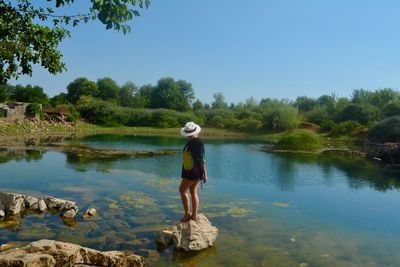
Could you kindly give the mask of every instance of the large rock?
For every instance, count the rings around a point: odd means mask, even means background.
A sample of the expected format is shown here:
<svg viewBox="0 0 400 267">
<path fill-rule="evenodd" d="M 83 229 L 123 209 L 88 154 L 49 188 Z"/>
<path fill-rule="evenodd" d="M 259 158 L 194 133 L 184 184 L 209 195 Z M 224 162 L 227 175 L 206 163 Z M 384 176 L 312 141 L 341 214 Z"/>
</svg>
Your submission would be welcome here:
<svg viewBox="0 0 400 267">
<path fill-rule="evenodd" d="M 211 224 L 204 214 L 198 214 L 198 220 L 196 221 L 190 220 L 184 223 L 180 223 L 174 226 L 172 230 L 174 246 L 178 249 L 182 249 L 186 251 L 195 251 L 207 248 L 213 245 L 215 241 L 218 234 L 218 229 Z"/>
<path fill-rule="evenodd" d="M 58 210 L 61 217 L 65 219 L 71 219 L 75 218 L 79 210 L 75 202 L 70 201 L 62 199 L 51 197 L 45 197 L 44 199 L 40 199 L 32 196 L 14 193 L 0 192 L 0 202 L 3 206 L 0 205 L 0 218 L 2 213 L 1 210 L 5 213 L 5 216 L 18 216 L 26 209 L 34 210 L 42 212 L 48 208 Z"/>
<path fill-rule="evenodd" d="M 0 253 L 0 266 L 4 267 L 25 266 L 34 267 L 45 266 L 49 267 L 58 266 L 68 267 L 79 266 L 130 267 L 145 266 L 145 260 L 143 257 L 127 252 L 112 251 L 102 252 L 70 243 L 44 239 L 31 243 L 23 248 L 9 250 L 5 252 Z"/>
<path fill-rule="evenodd" d="M 4 206 L 6 215 L 13 216 L 18 215 L 24 210 L 25 206 L 25 201 L 23 195 L 19 194 L 11 193 L 0 192 L 0 201 Z"/>
</svg>

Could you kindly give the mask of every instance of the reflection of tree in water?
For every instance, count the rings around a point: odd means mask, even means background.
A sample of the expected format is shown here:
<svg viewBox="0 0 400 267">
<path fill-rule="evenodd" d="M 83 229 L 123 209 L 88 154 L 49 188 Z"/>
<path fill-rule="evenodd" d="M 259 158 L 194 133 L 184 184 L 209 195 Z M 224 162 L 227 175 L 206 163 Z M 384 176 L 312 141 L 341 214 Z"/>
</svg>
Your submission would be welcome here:
<svg viewBox="0 0 400 267">
<path fill-rule="evenodd" d="M 160 136 L 146 136 L 123 134 L 94 134 L 96 135 L 86 136 L 82 138 L 81 137 L 81 141 L 86 142 L 94 142 L 105 143 L 109 142 L 118 144 L 119 143 L 127 144 L 131 143 L 135 144 L 144 145 L 159 146 L 163 148 L 181 146 L 185 144 L 185 139 L 180 137 Z M 80 141 L 79 139 L 76 140 Z"/>
<path fill-rule="evenodd" d="M 16 161 L 24 161 L 29 162 L 34 161 L 41 160 L 45 152 L 43 150 L 27 149 L 9 149 L 4 148 L 0 149 L 0 164 L 3 164 L 13 160 Z"/>
<path fill-rule="evenodd" d="M 290 182 L 294 186 L 295 179 L 290 180 L 288 177 L 294 177 L 294 173 L 296 169 L 295 164 L 318 164 L 324 173 L 324 180 L 330 184 L 334 181 L 330 178 L 334 177 L 336 171 L 338 170 L 345 174 L 345 176 L 350 187 L 354 189 L 360 189 L 368 186 L 380 191 L 384 191 L 397 188 L 400 188 L 400 180 L 398 180 L 395 174 L 386 172 L 363 158 L 351 158 L 351 157 L 332 152 L 319 155 L 297 154 L 274 154 L 274 157 L 281 158 L 278 162 L 277 167 L 282 175 L 278 177 L 283 188 L 290 186 Z"/>
<path fill-rule="evenodd" d="M 66 162 L 70 165 L 67 165 L 78 171 L 83 172 L 88 171 L 93 169 L 97 171 L 106 172 L 112 169 L 115 162 L 122 159 L 126 159 L 126 157 L 97 157 L 92 154 L 82 154 L 71 152 L 65 152 L 66 156 Z"/>
<path fill-rule="evenodd" d="M 297 176 L 296 167 L 296 162 L 292 160 L 288 160 L 283 157 L 281 157 L 278 155 L 272 155 L 272 163 L 276 168 L 276 173 L 274 176 L 274 181 L 277 186 L 283 191 L 293 191 L 295 186 Z"/>
</svg>

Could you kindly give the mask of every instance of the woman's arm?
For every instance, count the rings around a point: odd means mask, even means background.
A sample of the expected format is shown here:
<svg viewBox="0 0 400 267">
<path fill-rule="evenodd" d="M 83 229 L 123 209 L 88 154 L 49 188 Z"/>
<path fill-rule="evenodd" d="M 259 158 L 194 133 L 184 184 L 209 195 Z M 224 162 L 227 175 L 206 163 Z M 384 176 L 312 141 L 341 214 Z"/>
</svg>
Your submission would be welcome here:
<svg viewBox="0 0 400 267">
<path fill-rule="evenodd" d="M 204 163 L 200 164 L 202 165 L 203 173 L 203 181 L 205 184 L 208 178 L 206 167 L 206 164 Z"/>
</svg>

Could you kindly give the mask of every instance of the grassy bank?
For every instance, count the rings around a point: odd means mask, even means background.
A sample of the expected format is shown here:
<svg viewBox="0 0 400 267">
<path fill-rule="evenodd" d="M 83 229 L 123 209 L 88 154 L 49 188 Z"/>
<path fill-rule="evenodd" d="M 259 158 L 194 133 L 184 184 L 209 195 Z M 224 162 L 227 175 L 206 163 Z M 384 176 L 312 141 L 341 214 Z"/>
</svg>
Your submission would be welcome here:
<svg viewBox="0 0 400 267">
<path fill-rule="evenodd" d="M 114 127 L 107 127 L 80 122 L 73 126 L 66 124 L 53 124 L 43 121 L 38 121 L 34 122 L 28 121 L 22 121 L 15 123 L 0 123 L 0 138 L 3 142 L 8 139 L 13 139 L 29 137 L 37 137 L 73 135 L 80 136 L 98 134 L 121 134 L 130 135 L 153 136 L 164 136 L 179 137 L 179 132 L 180 128 L 164 128 L 142 127 L 130 127 L 126 126 Z M 213 128 L 202 128 L 201 137 L 205 139 L 209 139 L 251 140 L 269 143 L 276 143 L 288 134 L 287 132 L 274 133 L 256 132 L 247 132 L 230 130 Z M 353 137 L 341 137 L 337 139 L 333 139 L 323 135 L 318 135 L 321 143 L 330 146 L 336 142 L 339 144 L 351 142 L 355 140 Z M 300 133 L 304 131 L 300 129 L 291 132 L 292 134 Z"/>
</svg>

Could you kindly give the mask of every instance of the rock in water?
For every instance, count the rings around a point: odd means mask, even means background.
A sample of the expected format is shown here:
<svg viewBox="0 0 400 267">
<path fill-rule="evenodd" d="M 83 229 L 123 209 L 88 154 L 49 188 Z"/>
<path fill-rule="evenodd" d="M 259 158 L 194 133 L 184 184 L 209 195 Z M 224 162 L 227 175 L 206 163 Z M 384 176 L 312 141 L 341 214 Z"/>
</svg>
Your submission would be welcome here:
<svg viewBox="0 0 400 267">
<path fill-rule="evenodd" d="M 171 244 L 173 244 L 173 240 L 174 234 L 173 236 L 173 231 L 164 229 L 163 230 L 158 233 L 157 232 L 156 238 L 156 242 L 164 246 L 168 246 Z"/>
<path fill-rule="evenodd" d="M 4 267 L 19 266 L 49 266 L 47 267 L 60 266 L 70 267 L 77 266 L 99 266 L 122 267 L 140 267 L 145 266 L 145 260 L 143 257 L 127 252 L 112 251 L 102 252 L 70 243 L 44 239 L 31 243 L 23 248 L 9 250 L 5 252 L 0 253 L 0 266 Z"/>
<path fill-rule="evenodd" d="M 0 220 L 4 219 L 5 215 L 5 208 L 3 204 L 2 204 L 0 200 Z"/>
<path fill-rule="evenodd" d="M 218 233 L 218 229 L 211 224 L 204 214 L 198 214 L 198 221 L 189 220 L 188 222 L 176 224 L 173 228 L 173 238 L 175 247 L 187 251 L 195 251 L 207 248 L 213 245 Z"/>
<path fill-rule="evenodd" d="M 23 209 L 24 211 L 25 205 L 25 201 L 23 197 L 23 195 L 10 193 L 0 192 L 0 201 L 5 207 L 4 213 L 5 211 L 6 215 L 9 215 L 14 216 L 20 214 Z"/>
<path fill-rule="evenodd" d="M 39 199 L 35 197 L 31 196 L 24 196 L 24 199 L 25 207 L 29 209 L 37 210 L 39 207 L 38 205 Z"/>
<path fill-rule="evenodd" d="M 38 203 L 38 207 L 39 211 L 43 212 L 44 211 L 47 209 L 47 206 L 44 200 L 43 199 L 39 199 Z"/>
<path fill-rule="evenodd" d="M 97 213 L 96 209 L 92 208 L 88 209 L 87 209 L 82 216 L 82 218 L 86 220 L 91 218 L 95 217 Z"/>
</svg>

